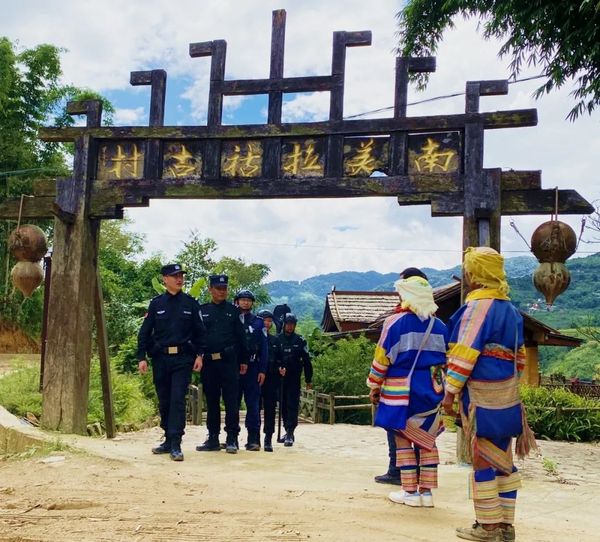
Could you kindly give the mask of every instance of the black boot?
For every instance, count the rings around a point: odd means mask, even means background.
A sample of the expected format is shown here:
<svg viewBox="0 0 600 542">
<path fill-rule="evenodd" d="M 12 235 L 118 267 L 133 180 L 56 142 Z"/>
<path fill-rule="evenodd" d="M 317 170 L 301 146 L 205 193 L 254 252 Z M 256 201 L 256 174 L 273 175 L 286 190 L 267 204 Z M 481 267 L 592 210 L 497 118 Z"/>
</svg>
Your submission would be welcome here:
<svg viewBox="0 0 600 542">
<path fill-rule="evenodd" d="M 272 434 L 265 434 L 264 441 L 264 451 L 267 452 L 273 452 L 272 439 Z"/>
<path fill-rule="evenodd" d="M 246 447 L 247 451 L 260 451 L 260 431 L 248 431 L 248 443 Z"/>
<path fill-rule="evenodd" d="M 177 461 L 179 462 L 184 460 L 184 456 L 182 452 L 180 443 L 178 442 L 174 442 L 171 447 L 170 453 L 170 457 L 173 461 Z"/>
<path fill-rule="evenodd" d="M 220 446 L 218 436 L 209 434 L 208 438 L 202 445 L 196 446 L 196 450 L 201 452 L 208 451 L 220 451 Z"/>
<path fill-rule="evenodd" d="M 238 450 L 237 437 L 237 436 L 233 434 L 229 434 L 227 435 L 226 444 L 226 452 L 232 454 L 236 454 Z"/>
<path fill-rule="evenodd" d="M 285 447 L 289 447 L 293 446 L 294 442 L 294 435 L 293 430 L 288 430 L 284 438 L 284 445 Z"/>
<path fill-rule="evenodd" d="M 159 446 L 152 448 L 152 453 L 155 454 L 166 454 L 170 453 L 171 449 L 171 443 L 170 439 L 166 438 L 165 438 L 164 442 L 159 445 Z"/>
</svg>

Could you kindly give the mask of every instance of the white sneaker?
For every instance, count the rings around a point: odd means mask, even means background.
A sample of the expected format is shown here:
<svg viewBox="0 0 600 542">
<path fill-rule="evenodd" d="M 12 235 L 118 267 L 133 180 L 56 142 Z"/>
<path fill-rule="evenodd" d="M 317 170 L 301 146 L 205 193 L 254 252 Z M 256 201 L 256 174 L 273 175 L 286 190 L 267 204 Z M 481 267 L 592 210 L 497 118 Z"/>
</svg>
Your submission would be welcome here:
<svg viewBox="0 0 600 542">
<path fill-rule="evenodd" d="M 393 502 L 400 504 L 404 504 L 408 506 L 415 507 L 422 507 L 421 495 L 418 493 L 409 493 L 405 491 L 400 492 L 393 492 L 389 493 L 388 498 Z"/>
<path fill-rule="evenodd" d="M 423 507 L 434 507 L 433 499 L 431 491 L 427 493 L 421 493 L 421 502 Z"/>
</svg>

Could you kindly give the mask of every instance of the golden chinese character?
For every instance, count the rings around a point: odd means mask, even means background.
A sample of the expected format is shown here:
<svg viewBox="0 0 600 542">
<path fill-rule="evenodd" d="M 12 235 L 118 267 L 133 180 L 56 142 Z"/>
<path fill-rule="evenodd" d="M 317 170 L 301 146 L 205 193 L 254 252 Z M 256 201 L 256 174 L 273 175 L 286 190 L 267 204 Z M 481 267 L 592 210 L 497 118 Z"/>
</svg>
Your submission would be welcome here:
<svg viewBox="0 0 600 542">
<path fill-rule="evenodd" d="M 374 145 L 374 141 L 371 137 L 368 142 L 361 141 L 355 155 L 346 162 L 346 171 L 348 175 L 353 176 L 359 175 L 361 173 L 365 173 L 366 175 L 370 175 L 376 167 L 376 160 L 372 155 Z"/>
<path fill-rule="evenodd" d="M 222 172 L 227 176 L 232 177 L 255 177 L 260 172 L 262 159 L 260 152 L 255 149 L 252 143 L 246 143 L 246 153 L 242 154 L 240 145 L 235 144 L 233 154 L 224 157 Z"/>
<path fill-rule="evenodd" d="M 169 159 L 175 160 L 174 164 L 170 165 L 167 169 L 170 177 L 183 177 L 193 175 L 196 171 L 196 166 L 194 156 L 187 149 L 185 145 L 181 145 L 181 150 L 177 153 L 173 153 L 169 155 Z"/>
<path fill-rule="evenodd" d="M 144 156 L 138 151 L 137 144 L 133 144 L 132 148 L 133 150 L 131 155 L 124 152 L 122 145 L 118 144 L 116 155 L 107 159 L 106 158 L 106 147 L 105 146 L 103 154 L 105 162 L 112 162 L 113 166 L 112 168 L 106 170 L 107 176 L 108 177 L 112 174 L 116 179 L 127 178 L 138 178 L 138 164 Z"/>
<path fill-rule="evenodd" d="M 289 174 L 294 175 L 311 171 L 315 171 L 322 172 L 323 168 L 319 161 L 319 154 L 315 152 L 314 142 L 306 142 L 301 145 L 300 143 L 293 143 L 293 151 L 289 154 L 285 155 L 285 160 L 283 166 L 283 171 Z M 307 148 L 302 149 L 302 145 Z"/>
<path fill-rule="evenodd" d="M 429 172 L 434 172 L 437 167 L 443 172 L 448 172 L 451 165 L 452 160 L 456 155 L 456 151 L 451 149 L 443 152 L 437 152 L 440 146 L 441 145 L 429 138 L 427 138 L 427 143 L 421 149 L 423 153 L 415 158 L 414 163 L 418 172 L 424 171 Z"/>
</svg>

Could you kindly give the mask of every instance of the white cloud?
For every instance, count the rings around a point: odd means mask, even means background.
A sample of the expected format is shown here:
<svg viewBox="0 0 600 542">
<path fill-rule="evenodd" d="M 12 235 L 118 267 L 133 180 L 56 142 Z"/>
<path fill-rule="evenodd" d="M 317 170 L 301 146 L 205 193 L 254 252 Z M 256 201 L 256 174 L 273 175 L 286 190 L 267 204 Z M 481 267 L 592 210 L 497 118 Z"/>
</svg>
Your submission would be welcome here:
<svg viewBox="0 0 600 542">
<path fill-rule="evenodd" d="M 142 106 L 134 108 L 119 108 L 115 110 L 114 117 L 114 125 L 136 125 L 141 123 L 146 120 L 146 115 L 145 108 Z"/>
<path fill-rule="evenodd" d="M 189 101 L 194 120 L 200 124 L 205 123 L 210 73 L 210 58 L 189 58 L 188 43 L 218 39 L 227 40 L 226 78 L 261 78 L 269 76 L 271 9 L 286 8 L 285 76 L 326 75 L 331 71 L 332 31 L 373 30 L 372 46 L 347 49 L 344 114 L 349 115 L 393 105 L 394 81 L 395 13 L 401 5 L 395 0 L 380 0 L 371 3 L 360 0 L 244 0 L 182 0 L 175 5 L 157 0 L 103 1 L 101 11 L 96 3 L 71 0 L 21 1 L 0 0 L 0 34 L 19 40 L 24 47 L 46 41 L 70 49 L 63 55 L 64 81 L 99 91 L 126 89 L 133 95 L 137 90 L 129 87 L 129 71 L 164 67 L 168 73 L 167 93 L 175 80 L 190 82 L 185 90 L 178 86 L 179 101 L 174 111 L 184 110 L 181 103 Z M 408 265 L 448 267 L 460 262 L 462 226 L 459 218 L 431 218 L 429 206 L 399 207 L 393 197 L 334 200 L 225 201 L 153 201 L 149 209 L 130 209 L 127 213 L 136 220 L 132 229 L 147 233 L 149 252 L 160 250 L 172 257 L 193 228 L 218 241 L 221 253 L 270 264 L 273 279 L 300 279 L 311 275 L 348 269 L 361 270 L 396 271 Z M 600 150 L 598 114 L 571 123 L 564 120 L 572 105 L 568 87 L 534 102 L 531 96 L 539 81 L 510 85 L 509 96 L 481 97 L 481 110 L 538 108 L 538 127 L 486 131 L 485 166 L 543 170 L 543 187 L 575 188 L 590 201 L 600 197 L 600 185 L 596 178 L 595 160 Z M 482 40 L 476 29 L 476 22 L 458 19 L 456 29 L 446 34 L 437 54 L 437 68 L 425 93 L 409 92 L 409 102 L 465 90 L 465 81 L 508 78 L 508 59 L 498 60 L 499 42 Z M 329 101 L 327 93 L 300 94 L 285 105 L 286 119 L 294 121 L 327 117 Z M 408 107 L 410 116 L 461 113 L 464 109 L 464 96 Z M 528 249 L 508 225 L 508 216 L 503 220 L 502 243 L 506 251 Z M 544 217 L 515 217 L 518 227 L 527 239 Z M 144 108 L 129 105 L 119 115 L 118 123 L 136 123 Z M 229 99 L 226 120 L 244 109 L 244 99 Z M 580 216 L 566 219 L 579 231 Z M 377 116 L 391 116 L 389 110 Z"/>
</svg>

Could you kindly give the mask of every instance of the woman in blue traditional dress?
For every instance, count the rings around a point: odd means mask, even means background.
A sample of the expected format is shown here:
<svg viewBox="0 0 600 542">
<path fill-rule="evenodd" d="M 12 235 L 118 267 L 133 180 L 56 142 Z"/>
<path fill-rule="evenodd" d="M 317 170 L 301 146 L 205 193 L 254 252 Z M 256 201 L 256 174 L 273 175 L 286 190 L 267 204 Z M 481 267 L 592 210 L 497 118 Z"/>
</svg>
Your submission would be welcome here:
<svg viewBox="0 0 600 542">
<path fill-rule="evenodd" d="M 446 389 L 443 406 L 447 413 L 452 413 L 456 395 L 458 399 L 465 437 L 472 456 L 473 471 L 470 482 L 470 493 L 474 503 L 476 522 L 472 527 L 457 529 L 457 535 L 462 539 L 510 542 L 516 538 L 513 526 L 517 491 L 521 484 L 520 475 L 513 463 L 512 438 L 517 437 L 517 456 L 523 457 L 535 443 L 533 436 L 526 423 L 518 389 L 518 376 L 524 365 L 525 357 L 522 316 L 509 299 L 503 257 L 496 251 L 488 247 L 469 247 L 466 252 L 463 265 L 463 274 L 471 290 L 464 305 L 449 320 L 450 337 Z"/>
<path fill-rule="evenodd" d="M 402 302 L 397 312 L 385 320 L 367 381 L 372 401 L 378 405 L 375 424 L 395 433 L 396 449 L 396 463 L 400 470 L 401 483 L 403 491 L 390 493 L 389 498 L 394 502 L 416 507 L 433 507 L 432 489 L 437 487 L 437 467 L 439 463 L 439 454 L 434 441 L 443 428 L 439 408 L 444 395 L 442 368 L 446 361 L 447 329 L 443 322 L 433 316 L 438 308 L 433 299 L 433 291 L 427 280 L 416 275 L 406 279 L 400 279 L 394 284 Z"/>
</svg>

